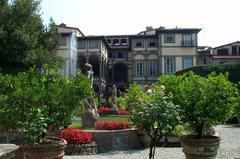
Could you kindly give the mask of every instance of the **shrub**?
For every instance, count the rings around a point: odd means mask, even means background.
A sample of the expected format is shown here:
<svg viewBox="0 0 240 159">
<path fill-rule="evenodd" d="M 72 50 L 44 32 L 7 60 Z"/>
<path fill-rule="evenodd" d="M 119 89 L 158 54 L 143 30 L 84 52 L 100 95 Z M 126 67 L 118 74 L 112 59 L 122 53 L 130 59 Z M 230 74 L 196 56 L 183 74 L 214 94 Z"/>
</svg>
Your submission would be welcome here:
<svg viewBox="0 0 240 159">
<path fill-rule="evenodd" d="M 103 121 L 100 121 L 96 122 L 96 129 L 101 130 L 114 130 L 123 129 L 127 129 L 131 128 L 131 126 L 129 122 L 114 122 L 110 121 L 112 122 Z"/>
<path fill-rule="evenodd" d="M 196 74 L 200 75 L 201 76 L 206 77 L 213 72 L 220 73 L 224 73 L 222 74 L 229 73 L 229 79 L 231 82 L 236 83 L 240 82 L 240 63 L 227 63 L 225 64 L 212 65 L 202 66 L 197 66 L 189 68 L 176 72 L 177 75 L 181 75 L 187 72 L 192 71 Z"/>
<path fill-rule="evenodd" d="M 131 113 L 134 110 L 140 108 L 148 102 L 148 98 L 147 94 L 145 94 L 140 86 L 136 84 L 132 84 L 132 86 L 131 84 L 128 90 L 127 88 L 127 93 L 125 94 L 124 95 L 123 99 L 126 105 L 126 109 Z"/>
<path fill-rule="evenodd" d="M 86 132 L 82 132 L 84 131 L 74 128 L 68 128 L 63 130 L 58 133 L 58 137 L 62 138 L 66 140 L 68 144 L 89 144 L 93 142 L 93 137 L 92 133 Z"/>
</svg>

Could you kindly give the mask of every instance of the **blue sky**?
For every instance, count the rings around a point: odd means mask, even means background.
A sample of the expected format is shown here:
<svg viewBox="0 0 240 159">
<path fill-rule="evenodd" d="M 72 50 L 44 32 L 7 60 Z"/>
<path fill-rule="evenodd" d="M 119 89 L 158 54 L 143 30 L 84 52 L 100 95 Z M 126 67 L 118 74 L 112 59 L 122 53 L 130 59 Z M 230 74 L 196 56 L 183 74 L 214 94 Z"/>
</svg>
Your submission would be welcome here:
<svg viewBox="0 0 240 159">
<path fill-rule="evenodd" d="M 202 46 L 211 46 L 213 47 L 236 41 L 240 41 L 240 0 L 42 0 L 41 7 L 42 17 L 45 24 L 47 24 L 51 16 L 57 24 L 64 23 L 68 26 L 77 27 L 86 35 L 111 35 L 132 34 L 136 34 L 141 31 L 145 30 L 146 26 L 151 26 L 155 28 L 162 26 L 169 28 L 175 28 L 176 26 L 180 28 L 202 28 L 202 30 L 199 34 L 198 39 L 198 44 Z"/>
</svg>

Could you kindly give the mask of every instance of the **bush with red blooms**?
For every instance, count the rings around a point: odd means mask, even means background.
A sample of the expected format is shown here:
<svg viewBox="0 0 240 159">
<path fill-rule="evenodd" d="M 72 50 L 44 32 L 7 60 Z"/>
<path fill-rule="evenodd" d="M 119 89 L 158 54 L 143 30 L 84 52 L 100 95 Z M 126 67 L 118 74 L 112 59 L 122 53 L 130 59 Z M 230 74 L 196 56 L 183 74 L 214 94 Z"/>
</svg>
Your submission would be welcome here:
<svg viewBox="0 0 240 159">
<path fill-rule="evenodd" d="M 118 115 L 129 115 L 129 112 L 125 109 L 118 109 L 117 112 Z"/>
<path fill-rule="evenodd" d="M 101 130 L 114 130 L 123 129 L 127 129 L 131 128 L 131 126 L 129 122 L 118 122 L 108 121 L 110 122 L 104 121 L 100 121 L 96 122 L 96 129 Z"/>
<path fill-rule="evenodd" d="M 86 132 L 82 132 L 84 131 L 74 128 L 67 128 L 59 132 L 58 137 L 62 138 L 66 140 L 68 144 L 89 144 L 93 142 L 93 140 L 92 142 L 93 137 L 92 133 Z"/>
<path fill-rule="evenodd" d="M 111 108 L 107 107 L 101 107 L 97 108 L 98 113 L 101 114 L 108 115 L 109 114 L 113 114 L 113 112 Z"/>
</svg>

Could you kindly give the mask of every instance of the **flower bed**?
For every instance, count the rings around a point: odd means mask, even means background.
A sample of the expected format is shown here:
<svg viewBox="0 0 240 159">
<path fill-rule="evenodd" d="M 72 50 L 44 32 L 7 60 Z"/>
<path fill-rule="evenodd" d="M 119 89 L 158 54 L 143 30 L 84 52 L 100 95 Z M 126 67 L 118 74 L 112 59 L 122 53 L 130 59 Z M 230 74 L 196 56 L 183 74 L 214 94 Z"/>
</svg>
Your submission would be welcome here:
<svg viewBox="0 0 240 159">
<path fill-rule="evenodd" d="M 111 122 L 103 121 L 100 121 L 96 122 L 96 129 L 101 130 L 116 130 L 123 129 L 127 129 L 131 128 L 131 126 L 129 122 Z"/>
<path fill-rule="evenodd" d="M 129 112 L 125 109 L 118 109 L 117 112 L 118 115 L 129 115 Z"/>
<path fill-rule="evenodd" d="M 65 154 L 70 155 L 85 155 L 96 154 L 97 152 L 97 148 L 96 144 L 93 140 L 93 136 L 92 133 L 86 132 L 84 132 L 75 128 L 68 128 L 59 132 L 58 137 L 65 139 L 67 142 L 68 143 L 65 152 Z"/>
<path fill-rule="evenodd" d="M 113 108 L 105 107 L 101 107 L 97 108 L 98 113 L 101 115 L 109 115 L 114 114 L 123 115 L 127 115 L 130 113 L 125 109 L 118 109 L 117 112 L 115 112 L 111 109 Z"/>
<path fill-rule="evenodd" d="M 109 115 L 114 113 L 111 108 L 107 107 L 101 107 L 97 108 L 98 113 L 101 115 Z"/>
</svg>

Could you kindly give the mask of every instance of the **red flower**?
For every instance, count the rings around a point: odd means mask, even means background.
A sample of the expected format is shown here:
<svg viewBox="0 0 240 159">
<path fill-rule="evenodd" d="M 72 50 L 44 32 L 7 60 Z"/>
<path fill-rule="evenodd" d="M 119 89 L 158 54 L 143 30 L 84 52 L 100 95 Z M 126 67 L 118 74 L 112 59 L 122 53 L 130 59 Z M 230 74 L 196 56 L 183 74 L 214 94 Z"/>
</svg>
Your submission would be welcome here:
<svg viewBox="0 0 240 159">
<path fill-rule="evenodd" d="M 112 109 L 108 107 L 101 107 L 97 108 L 98 113 L 103 114 L 111 114 L 112 113 Z"/>
<path fill-rule="evenodd" d="M 100 121 L 96 122 L 96 129 L 103 130 L 112 130 L 123 129 L 127 129 L 131 128 L 131 126 L 129 122 L 117 122 L 109 121 L 111 122 L 103 121 Z"/>
<path fill-rule="evenodd" d="M 118 115 L 128 115 L 130 113 L 125 109 L 118 109 L 117 112 Z"/>
<path fill-rule="evenodd" d="M 84 132 L 81 130 L 79 130 L 75 128 L 68 128 L 63 130 L 58 133 L 58 137 L 62 138 L 66 140 L 68 144 L 88 144 L 92 142 L 92 137 L 93 139 L 92 133 Z"/>
</svg>

